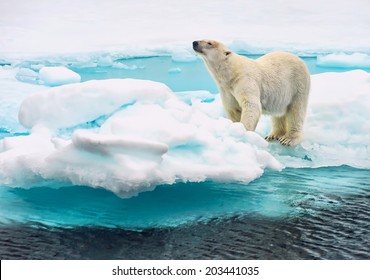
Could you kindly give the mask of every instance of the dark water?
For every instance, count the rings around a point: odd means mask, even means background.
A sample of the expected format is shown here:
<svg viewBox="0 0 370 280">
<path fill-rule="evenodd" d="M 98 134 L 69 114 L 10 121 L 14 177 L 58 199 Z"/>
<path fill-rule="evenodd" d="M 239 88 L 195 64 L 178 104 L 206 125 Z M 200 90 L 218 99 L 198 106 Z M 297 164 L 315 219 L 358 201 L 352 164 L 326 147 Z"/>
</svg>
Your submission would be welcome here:
<svg viewBox="0 0 370 280">
<path fill-rule="evenodd" d="M 147 229 L 140 232 L 117 229 L 82 227 L 67 229 L 20 225 L 16 225 L 0 228 L 0 253 L 1 259 L 370 259 L 370 220 L 369 216 L 370 208 L 369 204 L 363 205 L 363 198 L 358 197 L 349 199 L 341 210 L 331 210 L 323 211 L 319 216 L 307 214 L 301 217 L 279 220 L 245 216 L 238 216 L 221 220 L 215 219 L 211 221 L 173 228 L 161 229 Z"/>
<path fill-rule="evenodd" d="M 370 171 L 344 167 L 313 169 L 287 169 L 280 173 L 268 172 L 261 178 L 251 183 L 248 188 L 254 191 L 254 195 L 245 196 L 245 203 L 256 203 L 266 200 L 267 189 L 275 193 L 282 203 L 286 205 L 286 211 L 278 211 L 273 215 L 266 216 L 265 209 L 247 208 L 228 216 L 216 215 L 212 218 L 196 220 L 175 226 L 142 227 L 136 230 L 130 230 L 125 227 L 83 226 L 57 227 L 33 222 L 4 224 L 0 226 L 0 259 L 7 259 L 366 259 L 370 259 Z M 173 193 L 166 187 L 145 194 L 158 200 L 158 197 L 178 199 L 175 184 Z M 183 204 L 183 213 L 191 214 L 194 210 L 190 204 Z M 198 191 L 192 188 L 193 195 L 206 195 L 204 189 Z M 219 206 L 209 204 L 209 211 L 217 211 Z M 179 195 L 183 196 L 183 190 L 179 187 Z M 59 218 L 63 220 L 63 215 L 58 213 Z M 140 197 L 135 201 L 140 204 Z M 239 196 L 241 192 L 234 192 Z M 122 215 L 121 220 L 127 218 Z"/>
</svg>

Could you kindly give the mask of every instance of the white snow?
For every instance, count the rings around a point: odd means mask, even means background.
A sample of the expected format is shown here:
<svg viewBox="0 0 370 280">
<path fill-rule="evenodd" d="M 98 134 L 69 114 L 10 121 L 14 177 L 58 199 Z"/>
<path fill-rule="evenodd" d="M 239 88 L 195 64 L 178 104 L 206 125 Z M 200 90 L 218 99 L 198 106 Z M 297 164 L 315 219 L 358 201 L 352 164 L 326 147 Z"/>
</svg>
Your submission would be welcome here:
<svg viewBox="0 0 370 280">
<path fill-rule="evenodd" d="M 283 149 L 278 145 L 274 151 L 279 154 L 277 158 L 287 166 L 294 167 L 311 167 L 332 166 L 349 165 L 354 167 L 370 169 L 370 74 L 364 71 L 357 70 L 344 73 L 325 73 L 312 76 L 312 85 L 309 108 L 305 128 L 305 139 L 301 146 L 297 147 L 293 153 L 287 149 Z M 297 160 L 297 158 L 303 159 L 306 155 L 312 161 L 302 160 Z"/>
<path fill-rule="evenodd" d="M 39 77 L 39 82 L 48 86 L 58 86 L 67 84 L 78 83 L 82 80 L 79 74 L 67 68 L 62 66 L 57 66 L 59 67 L 43 67 L 40 69 L 38 77 Z"/>
<path fill-rule="evenodd" d="M 172 184 L 176 182 L 223 181 L 243 182 L 247 183 L 262 175 L 265 168 L 279 170 L 283 166 L 266 150 L 267 144 L 263 138 L 254 133 L 246 133 L 241 123 L 233 123 L 221 115 L 214 116 L 215 110 L 207 111 L 209 104 L 194 100 L 193 106 L 186 104 L 163 84 L 148 81 L 125 79 L 94 81 L 71 85 L 67 85 L 33 94 L 26 98 L 21 106 L 20 113 L 21 123 L 32 129 L 32 135 L 6 138 L 0 141 L 0 166 L 4 167 L 0 175 L 1 185 L 31 186 L 34 182 L 46 180 L 57 180 L 73 184 L 107 188 L 122 196 L 128 196 L 150 189 L 159 184 Z M 107 119 L 100 128 L 74 130 L 76 126 L 97 118 L 101 115 L 107 115 Z M 71 136 L 67 137 L 58 135 L 58 128 L 72 127 Z M 211 106 L 220 106 L 218 97 L 217 102 Z"/>
<path fill-rule="evenodd" d="M 370 43 L 370 6 L 366 0 L 343 1 L 333 0 L 316 1 L 294 0 L 279 1 L 271 0 L 256 1 L 250 0 L 159 1 L 137 0 L 78 1 L 15 0 L 0 2 L 0 62 L 11 66 L 0 66 L 0 128 L 12 132 L 13 136 L 0 140 L 0 185 L 26 187 L 39 186 L 51 181 L 105 188 L 126 197 L 151 189 L 158 185 L 182 182 L 218 181 L 247 183 L 263 175 L 266 169 L 281 170 L 284 166 L 293 168 L 347 165 L 370 170 L 370 74 L 363 71 L 314 75 L 303 143 L 295 148 L 283 147 L 277 143 L 268 143 L 262 138 L 269 132 L 270 122 L 267 117 L 262 118 L 256 132 L 246 132 L 240 123 L 233 123 L 225 117 L 219 95 L 203 91 L 173 92 L 164 84 L 144 80 L 114 79 L 79 83 L 81 78 L 68 69 L 57 67 L 49 68 L 44 65 L 75 65 L 83 67 L 110 67 L 134 70 L 142 66 L 130 66 L 116 60 L 120 58 L 144 55 L 168 55 L 176 63 L 192 62 L 197 59 L 190 47 L 193 40 L 205 38 L 220 40 L 236 51 L 246 53 L 263 53 L 273 50 L 284 50 L 302 54 L 319 54 L 318 65 L 328 67 L 369 67 Z M 167 73 L 183 75 L 181 67 L 172 67 Z M 25 132 L 27 128 L 31 135 L 15 136 L 15 132 Z M 41 81 L 46 85 L 57 87 L 50 88 L 37 84 Z"/>
<path fill-rule="evenodd" d="M 38 79 L 38 73 L 32 70 L 33 69 L 24 68 L 20 68 L 17 73 L 16 76 L 17 80 L 28 83 L 33 83 L 33 84 L 37 83 Z"/>
<path fill-rule="evenodd" d="M 0 119 L 1 127 L 11 131 L 18 132 L 22 132 L 26 130 L 19 124 L 18 117 L 18 112 L 20 105 L 25 97 L 30 94 L 41 91 L 46 88 L 43 86 L 20 82 L 16 79 L 19 77 L 19 72 L 24 72 L 20 69 L 21 70 L 4 67 L 0 67 Z M 28 71 L 25 72 L 29 73 Z"/>
<path fill-rule="evenodd" d="M 262 138 L 269 132 L 270 122 L 265 116 L 261 121 L 256 132 L 246 132 L 240 123 L 233 123 L 225 118 L 219 94 L 214 95 L 201 91 L 174 93 L 161 83 L 128 79 L 115 79 L 80 83 L 42 90 L 25 98 L 20 110 L 20 121 L 27 127 L 32 129 L 29 136 L 8 137 L 0 141 L 0 185 L 28 187 L 52 180 L 73 184 L 106 188 L 124 197 L 131 196 L 143 191 L 150 190 L 157 185 L 184 182 L 218 181 L 223 182 L 249 182 L 261 176 L 266 168 L 279 170 L 285 166 L 294 168 L 347 165 L 370 169 L 370 74 L 360 70 L 343 73 L 328 73 L 313 76 L 310 102 L 306 125 L 304 142 L 296 148 L 284 147 L 277 143 L 268 143 Z M 91 128 L 79 129 L 75 128 L 103 116 L 102 125 Z M 14 92 L 26 84 L 13 80 Z M 15 112 L 16 108 L 5 107 L 2 114 Z M 6 86 L 9 78 L 0 78 L 0 87 Z M 61 128 L 69 130 L 70 134 L 60 133 Z M 34 91 L 41 86 L 29 85 Z M 6 74 L 14 70 L 2 70 Z M 187 95 L 192 96 L 190 103 Z"/>
<path fill-rule="evenodd" d="M 170 94 L 170 90 L 163 84 L 151 81 L 141 81 L 130 79 L 124 80 L 113 79 L 100 81 L 94 80 L 79 84 L 73 84 L 60 87 L 51 88 L 44 91 L 35 93 L 27 97 L 23 102 L 19 111 L 19 120 L 22 125 L 27 128 L 31 128 L 37 125 L 42 125 L 52 129 L 68 127 L 95 120 L 101 116 L 110 114 L 122 106 L 132 104 L 138 101 L 145 102 L 163 102 Z"/>
<path fill-rule="evenodd" d="M 360 53 L 354 53 L 350 54 L 342 53 L 337 53 L 335 54 L 321 55 L 317 57 L 317 65 L 322 66 L 332 67 L 351 68 L 357 68 L 355 67 L 364 68 L 370 68 L 370 57 L 368 54 Z"/>
<path fill-rule="evenodd" d="M 368 30 L 370 29 L 370 6 L 367 0 L 340 1 L 336 0 L 286 0 L 282 1 L 270 0 L 257 1 L 253 0 L 202 0 L 177 1 L 159 0 L 155 1 L 147 0 L 109 0 L 105 1 L 91 0 L 74 1 L 70 0 L 51 1 L 43 0 L 25 1 L 21 0 L 0 1 L 0 57 L 12 60 L 28 57 L 42 57 L 67 53 L 71 54 L 91 52 L 121 52 L 125 54 L 145 54 L 149 50 L 166 51 L 178 50 L 180 46 L 190 51 L 192 41 L 204 38 L 217 39 L 244 51 L 258 53 L 273 49 L 310 53 L 332 53 L 341 51 L 370 53 L 370 38 Z"/>
</svg>

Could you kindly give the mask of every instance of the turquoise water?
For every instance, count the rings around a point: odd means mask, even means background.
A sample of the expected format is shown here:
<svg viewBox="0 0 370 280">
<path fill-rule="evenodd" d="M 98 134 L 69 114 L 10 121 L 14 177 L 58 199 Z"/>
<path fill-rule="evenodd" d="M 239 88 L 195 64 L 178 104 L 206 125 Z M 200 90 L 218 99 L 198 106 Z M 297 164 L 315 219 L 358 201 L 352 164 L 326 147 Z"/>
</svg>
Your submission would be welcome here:
<svg viewBox="0 0 370 280">
<path fill-rule="evenodd" d="M 203 183 L 197 184 L 179 184 L 171 186 L 160 186 L 154 190 L 129 199 L 120 199 L 108 191 L 83 187 L 16 189 L 1 188 L 2 217 L 12 218 L 0 227 L 0 255 L 2 259 L 370 259 L 370 171 L 344 166 L 313 169 L 286 169 L 281 172 L 268 172 L 248 185 Z"/>
<path fill-rule="evenodd" d="M 285 169 L 280 172 L 267 170 L 263 176 L 249 184 L 191 183 L 160 186 L 153 190 L 128 199 L 121 199 L 109 191 L 81 186 L 67 186 L 57 182 L 46 182 L 46 186 L 29 189 L 13 187 L 0 187 L 0 257 L 6 258 L 64 258 L 169 258 L 267 258 L 370 258 L 370 220 L 368 211 L 370 206 L 370 171 L 346 166 L 333 167 Z M 170 57 L 145 57 L 117 60 L 121 68 L 111 67 L 70 67 L 81 75 L 83 81 L 94 79 L 123 78 L 148 79 L 165 83 L 174 91 L 207 90 L 215 94 L 218 89 L 200 60 L 183 63 L 173 61 Z M 304 57 L 312 74 L 334 71 L 343 72 L 351 69 L 333 68 L 324 68 L 317 66 L 315 57 Z M 105 244 L 101 249 L 87 252 L 81 248 L 95 248 L 96 244 L 87 243 L 96 238 Z M 151 248 L 137 247 L 133 252 L 130 241 L 149 243 Z M 159 241 L 178 249 L 162 255 L 163 250 Z M 108 247 L 123 241 L 130 240 L 117 251 L 111 252 Z M 14 136 L 0 125 L 0 138 Z M 209 254 L 210 250 L 220 243 L 219 254 Z M 75 248 L 75 239 L 85 246 Z M 265 244 L 269 244 L 276 249 L 266 250 Z M 179 245 L 177 239 L 188 241 Z M 48 246 L 44 246 L 44 240 L 49 240 Z M 225 236 L 224 240 L 218 240 L 219 236 Z"/>
<path fill-rule="evenodd" d="M 260 178 L 247 185 L 237 184 L 219 184 L 210 182 L 202 183 L 183 183 L 170 186 L 159 186 L 154 191 L 142 193 L 138 196 L 128 199 L 121 199 L 109 191 L 80 186 L 48 187 L 42 187 L 29 189 L 13 188 L 0 188 L 0 199 L 2 203 L 1 219 L 5 222 L 43 223 L 50 226 L 93 226 L 122 227 L 128 229 L 140 229 L 154 227 L 176 226 L 191 222 L 205 221 L 214 218 L 227 217 L 243 214 L 253 214 L 266 217 L 284 218 L 303 215 L 307 212 L 314 212 L 319 209 L 332 208 L 340 209 L 343 198 L 354 196 L 370 194 L 370 171 L 343 166 L 312 169 L 286 169 L 281 172 L 268 171 Z"/>
<path fill-rule="evenodd" d="M 71 69 L 79 73 L 83 81 L 95 79 L 122 78 L 128 78 L 147 79 L 165 83 L 174 91 L 208 90 L 212 93 L 217 93 L 218 91 L 215 83 L 204 66 L 204 62 L 199 58 L 197 60 L 189 62 L 179 62 L 173 61 L 169 56 L 153 56 L 151 57 L 120 59 L 116 60 L 116 62 L 124 64 L 127 69 L 112 67 L 74 67 L 72 65 Z M 344 72 L 354 69 L 335 67 L 327 67 L 317 66 L 317 57 L 302 57 L 308 67 L 311 74 L 317 74 L 327 72 Z M 255 59 L 260 55 L 248 55 L 248 57 Z M 364 68 L 363 70 L 370 72 L 370 69 Z"/>
</svg>

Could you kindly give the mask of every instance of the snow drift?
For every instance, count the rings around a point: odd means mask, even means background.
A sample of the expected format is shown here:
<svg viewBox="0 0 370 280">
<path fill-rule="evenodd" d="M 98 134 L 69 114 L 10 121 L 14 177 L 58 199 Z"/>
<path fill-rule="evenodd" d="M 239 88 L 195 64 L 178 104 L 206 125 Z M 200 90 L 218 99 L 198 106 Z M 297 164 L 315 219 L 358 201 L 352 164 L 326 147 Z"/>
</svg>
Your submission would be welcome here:
<svg viewBox="0 0 370 280">
<path fill-rule="evenodd" d="M 262 175 L 265 168 L 281 169 L 282 165 L 266 150 L 267 144 L 258 134 L 245 132 L 241 124 L 232 122 L 219 115 L 215 110 L 206 110 L 211 104 L 196 102 L 191 106 L 184 102 L 164 85 L 156 82 L 127 79 L 93 81 L 71 85 L 67 85 L 32 94 L 23 101 L 19 114 L 20 122 L 31 130 L 31 135 L 5 138 L 0 143 L 0 164 L 3 168 L 0 177 L 1 185 L 20 186 L 39 185 L 45 180 L 55 180 L 72 184 L 106 188 L 122 196 L 131 196 L 160 184 L 172 184 L 178 182 L 198 182 L 210 180 L 224 182 L 234 181 L 247 183 Z M 84 128 L 84 124 L 102 117 L 102 123 Z M 70 130 L 67 137 L 65 131 Z"/>
<path fill-rule="evenodd" d="M 161 49 L 161 53 L 175 48 L 180 45 L 185 46 L 190 50 L 192 41 L 204 38 L 215 39 L 234 46 L 232 50 L 253 53 L 264 53 L 268 50 L 284 50 L 301 53 L 325 54 L 341 51 L 370 53 L 369 22 L 370 6 L 365 0 L 341 1 L 334 0 L 318 1 L 290 0 L 278 1 L 230 0 L 177 1 L 159 0 L 155 1 L 111 0 L 107 1 L 85 0 L 76 1 L 66 0 L 51 2 L 40 0 L 27 1 L 21 0 L 13 0 L 12 2 L 0 1 L 1 14 L 0 21 L 0 56 L 11 61 L 26 57 L 54 56 L 61 53 L 66 54 L 105 52 L 121 52 L 127 55 L 142 55 L 150 51 Z M 187 60 L 194 59 L 190 55 Z"/>
<path fill-rule="evenodd" d="M 59 67 L 42 67 L 39 72 L 39 77 L 40 83 L 44 84 L 48 86 L 58 86 L 66 84 L 77 83 L 79 83 L 81 79 L 80 75 L 65 67 L 57 66 Z"/>
<path fill-rule="evenodd" d="M 123 197 L 128 197 L 162 184 L 173 184 L 179 182 L 202 182 L 206 181 L 247 183 L 263 175 L 265 169 L 280 170 L 285 166 L 294 168 L 349 165 L 354 167 L 370 169 L 370 73 L 358 70 L 344 73 L 330 73 L 313 75 L 309 108 L 305 128 L 305 141 L 298 147 L 284 147 L 275 142 L 267 143 L 263 138 L 270 130 L 270 119 L 262 117 L 256 132 L 246 132 L 240 123 L 233 123 L 224 116 L 219 94 L 211 94 L 204 91 L 173 92 L 165 85 L 154 81 L 126 79 L 115 79 L 85 82 L 46 89 L 36 85 L 27 85 L 27 92 L 35 92 L 30 94 L 19 93 L 18 98 L 24 98 L 22 104 L 14 102 L 13 106 L 1 107 L 2 115 L 16 115 L 15 109 L 20 105 L 19 116 L 20 123 L 30 130 L 30 134 L 10 137 L 0 140 L 0 184 L 7 186 L 29 187 L 42 185 L 55 181 L 76 185 L 83 185 L 108 189 Z M 12 84 L 13 90 L 22 89 L 24 84 L 6 76 L 0 80 L 1 86 Z M 3 125 L 15 130 L 19 125 L 12 119 L 6 119 Z M 11 96 L 11 87 L 5 96 Z"/>
</svg>

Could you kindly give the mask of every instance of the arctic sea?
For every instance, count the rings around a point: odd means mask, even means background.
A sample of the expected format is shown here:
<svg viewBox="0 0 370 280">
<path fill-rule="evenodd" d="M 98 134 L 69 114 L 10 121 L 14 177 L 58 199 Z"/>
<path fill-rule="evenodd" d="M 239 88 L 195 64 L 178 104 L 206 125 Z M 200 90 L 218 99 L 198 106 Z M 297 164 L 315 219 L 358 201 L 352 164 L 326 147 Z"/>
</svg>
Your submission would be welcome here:
<svg viewBox="0 0 370 280">
<path fill-rule="evenodd" d="M 262 169 L 248 176 L 248 180 L 233 178 L 234 174 L 221 169 L 221 174 L 213 173 L 204 177 L 192 170 L 188 174 L 177 171 L 175 179 L 169 183 L 144 176 L 141 183 L 130 187 L 134 192 L 121 192 L 125 185 L 89 186 L 76 184 L 57 176 L 40 181 L 37 166 L 28 167 L 21 156 L 7 164 L 6 158 L 2 160 L 0 196 L 0 259 L 370 259 L 370 171 L 368 163 L 369 143 L 364 140 L 358 146 L 353 138 L 343 138 L 343 133 L 356 134 L 357 130 L 346 121 L 340 128 L 344 130 L 339 133 L 337 143 L 334 129 L 323 128 L 330 136 L 319 138 L 317 145 L 311 137 L 301 146 L 293 148 L 281 147 L 278 143 L 264 144 L 260 138 L 237 139 L 253 143 L 254 139 L 259 143 L 254 149 L 268 151 L 268 155 L 283 163 L 282 167 L 261 158 L 268 157 L 263 153 L 257 155 L 257 163 Z M 64 61 L 63 64 L 81 76 L 81 81 L 131 78 L 156 81 L 165 84 L 191 108 L 197 106 L 208 106 L 213 110 L 219 106 L 217 88 L 200 59 L 192 57 L 157 56 L 121 58 L 102 55 L 90 64 Z M 208 148 L 202 145 L 194 135 L 191 140 L 175 147 L 173 153 L 184 158 L 182 169 L 187 170 L 192 158 L 198 154 L 206 166 L 214 167 L 204 152 Z M 39 65 L 55 66 L 61 64 L 48 61 L 26 61 L 16 67 L 17 83 L 36 85 L 40 82 L 37 75 Z M 324 65 L 317 65 L 317 57 L 303 57 L 312 75 L 333 72 L 345 72 L 343 77 L 367 75 L 370 69 L 365 67 L 359 75 L 358 68 Z M 0 123 L 0 140 L 29 136 L 29 131 L 19 129 L 10 118 Z M 108 116 L 83 124 L 82 129 L 98 129 L 110 120 Z M 315 117 L 317 113 L 313 110 L 308 126 L 311 133 L 321 133 L 314 124 L 321 117 Z M 88 158 L 101 167 L 96 169 L 111 176 L 105 159 L 99 163 L 96 158 Z M 267 118 L 258 131 L 261 135 L 269 130 Z M 58 137 L 65 138 L 73 131 L 59 130 Z M 3 143 L 4 153 L 6 144 L 16 148 L 17 142 Z M 321 104 L 313 103 L 315 109 L 326 110 Z M 13 66 L 3 64 L 3 68 L 11 71 Z M 3 105 L 4 112 L 13 110 Z M 333 114 L 341 113 L 339 106 Z M 181 157 L 179 162 L 173 161 L 181 168 Z M 161 170 L 165 175 L 172 170 Z M 217 118 L 222 117 L 222 113 L 216 113 Z M 259 55 L 247 55 L 255 59 Z M 28 176 L 29 170 L 33 170 L 32 176 Z M 230 162 L 238 160 L 237 155 Z M 341 148 L 335 153 L 336 146 Z M 126 184 L 135 184 L 128 180 Z"/>
</svg>

